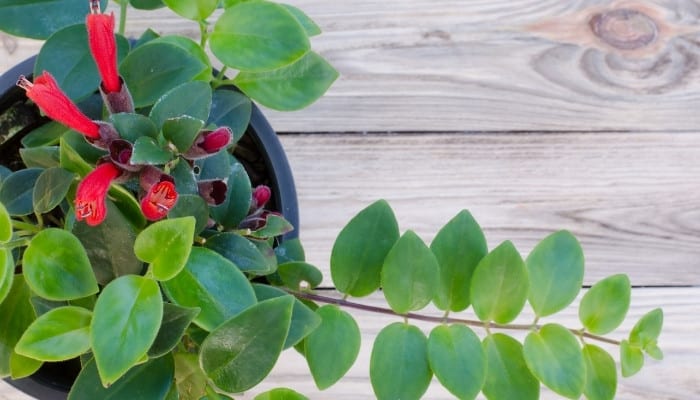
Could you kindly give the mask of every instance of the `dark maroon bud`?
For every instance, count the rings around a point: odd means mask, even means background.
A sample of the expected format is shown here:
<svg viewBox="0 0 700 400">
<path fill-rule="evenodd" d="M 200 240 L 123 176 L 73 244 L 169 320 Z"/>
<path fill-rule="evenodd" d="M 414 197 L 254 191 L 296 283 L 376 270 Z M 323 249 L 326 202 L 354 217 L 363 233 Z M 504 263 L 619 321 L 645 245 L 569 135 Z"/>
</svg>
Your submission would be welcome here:
<svg viewBox="0 0 700 400">
<path fill-rule="evenodd" d="M 217 205 L 221 204 L 225 201 L 228 188 L 226 183 L 221 180 L 204 180 L 198 182 L 198 190 L 200 195 L 208 204 L 213 205 Z"/>
</svg>

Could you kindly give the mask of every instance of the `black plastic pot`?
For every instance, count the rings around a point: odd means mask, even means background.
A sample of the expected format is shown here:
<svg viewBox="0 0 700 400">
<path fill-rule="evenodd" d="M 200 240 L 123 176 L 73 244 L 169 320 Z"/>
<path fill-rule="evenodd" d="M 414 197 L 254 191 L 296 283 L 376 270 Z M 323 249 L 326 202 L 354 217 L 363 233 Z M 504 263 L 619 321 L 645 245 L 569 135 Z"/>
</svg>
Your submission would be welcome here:
<svg viewBox="0 0 700 400">
<path fill-rule="evenodd" d="M 297 238 L 298 234 L 299 215 L 296 191 L 292 174 L 287 158 L 275 132 L 258 107 L 253 104 L 251 119 L 248 128 L 234 150 L 234 154 L 245 167 L 249 174 L 253 185 L 266 184 L 271 188 L 273 195 L 267 208 L 281 213 L 294 226 L 295 230 L 285 235 L 285 239 Z M 5 155 L 19 152 L 21 137 L 46 121 L 34 106 L 27 105 L 24 91 L 16 86 L 16 81 L 20 75 L 31 77 L 36 57 L 32 57 L 17 65 L 0 76 L 0 115 L 6 110 L 12 107 L 16 110 L 16 122 L 23 128 L 6 140 L 0 139 L 0 164 L 14 169 L 19 168 Z M 74 361 L 64 363 L 47 363 L 31 377 L 19 380 L 7 380 L 7 382 L 22 391 L 41 400 L 64 400 L 80 367 Z M 5 134 L 2 120 L 0 120 L 0 138 Z"/>
</svg>

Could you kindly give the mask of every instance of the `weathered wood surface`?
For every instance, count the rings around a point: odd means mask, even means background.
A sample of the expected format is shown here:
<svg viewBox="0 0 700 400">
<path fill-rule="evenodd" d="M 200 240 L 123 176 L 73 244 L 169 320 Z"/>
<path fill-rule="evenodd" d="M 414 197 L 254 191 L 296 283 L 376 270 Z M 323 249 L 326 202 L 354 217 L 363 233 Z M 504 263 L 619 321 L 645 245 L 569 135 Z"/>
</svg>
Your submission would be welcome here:
<svg viewBox="0 0 700 400">
<path fill-rule="evenodd" d="M 289 0 L 316 19 L 325 33 L 313 40 L 315 48 L 338 68 L 342 76 L 324 99 L 301 113 L 269 113 L 274 126 L 281 131 L 369 131 L 600 130 L 695 130 L 699 124 L 700 90 L 698 51 L 700 3 L 688 0 L 618 1 L 501 0 L 493 1 L 403 0 L 359 0 L 355 1 Z M 174 19 L 169 11 L 158 11 L 155 15 L 133 12 L 128 27 L 128 34 L 137 35 L 149 25 L 162 32 L 180 32 L 194 36 L 197 26 Z M 38 50 L 37 42 L 15 40 L 2 36 L 0 72 Z"/>
</svg>

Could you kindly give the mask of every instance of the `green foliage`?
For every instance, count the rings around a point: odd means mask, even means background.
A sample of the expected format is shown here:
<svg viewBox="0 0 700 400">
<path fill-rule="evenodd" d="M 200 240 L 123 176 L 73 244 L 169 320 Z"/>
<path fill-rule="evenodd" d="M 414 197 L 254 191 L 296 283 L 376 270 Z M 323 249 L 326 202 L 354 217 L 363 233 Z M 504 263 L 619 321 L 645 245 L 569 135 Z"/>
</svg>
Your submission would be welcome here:
<svg viewBox="0 0 700 400">
<path fill-rule="evenodd" d="M 137 257 L 143 261 L 149 263 L 155 278 L 162 281 L 166 281 L 176 276 L 184 267 L 190 255 L 192 241 L 194 237 L 195 221 L 194 217 L 184 217 L 159 221 L 144 229 L 137 237 L 134 246 L 134 251 Z"/>
<path fill-rule="evenodd" d="M 482 343 L 487 360 L 487 368 L 486 379 L 482 390 L 488 399 L 521 399 L 526 400 L 539 398 L 540 389 L 539 382 L 529 369 L 523 355 L 523 347 L 516 339 L 501 333 L 496 333 L 487 337 Z"/>
<path fill-rule="evenodd" d="M 166 6 L 185 18 L 197 21 L 206 19 L 216 8 L 220 0 L 162 0 Z"/>
<path fill-rule="evenodd" d="M 22 216 L 31 214 L 33 211 L 33 195 L 35 183 L 43 171 L 41 168 L 29 168 L 14 172 L 3 179 L 3 183 L 0 187 L 0 201 L 11 216 Z"/>
<path fill-rule="evenodd" d="M 307 398 L 301 394 L 293 390 L 285 388 L 277 388 L 260 394 L 255 397 L 254 400 L 307 400 Z"/>
<path fill-rule="evenodd" d="M 442 385 L 460 399 L 474 399 L 481 390 L 486 376 L 486 358 L 479 338 L 471 329 L 463 325 L 454 324 L 449 326 L 445 325 L 436 326 L 431 332 L 428 341 L 428 356 L 431 369 Z"/>
<path fill-rule="evenodd" d="M 579 307 L 579 318 L 586 329 L 595 334 L 606 334 L 612 331 L 620 325 L 624 319 L 629 308 L 631 293 L 631 287 L 629 279 L 626 275 L 621 274 L 608 277 L 596 283 L 584 294 Z"/>
<path fill-rule="evenodd" d="M 45 39 L 55 32 L 64 27 L 83 22 L 85 17 L 86 9 L 85 3 L 71 0 L 55 0 L 48 3 L 44 0 L 24 0 L 19 2 L 6 0 L 0 2 L 0 31 L 4 31 L 13 35 L 38 39 Z M 103 10 L 107 4 L 107 0 L 100 0 Z"/>
<path fill-rule="evenodd" d="M 46 213 L 50 211 L 60 204 L 66 196 L 75 177 L 75 174 L 59 167 L 53 167 L 44 170 L 38 177 L 34 187 L 32 198 L 34 212 L 41 214 Z"/>
<path fill-rule="evenodd" d="M 610 400 L 614 399 L 617 387 L 617 372 L 615 362 L 611 355 L 601 348 L 592 344 L 587 344 L 583 346 L 582 352 L 586 368 L 586 381 L 583 392 L 586 397 L 591 400 Z"/>
<path fill-rule="evenodd" d="M 64 361 L 81 355 L 90 348 L 90 325 L 92 318 L 92 312 L 81 307 L 67 306 L 53 309 L 37 318 L 26 330 L 15 347 L 15 351 L 19 354 L 42 361 Z"/>
</svg>

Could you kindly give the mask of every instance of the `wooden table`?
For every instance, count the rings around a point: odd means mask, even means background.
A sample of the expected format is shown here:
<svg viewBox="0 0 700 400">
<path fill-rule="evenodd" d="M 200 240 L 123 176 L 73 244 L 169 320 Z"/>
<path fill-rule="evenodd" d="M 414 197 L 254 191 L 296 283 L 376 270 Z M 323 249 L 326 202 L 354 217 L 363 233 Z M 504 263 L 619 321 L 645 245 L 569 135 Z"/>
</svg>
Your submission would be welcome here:
<svg viewBox="0 0 700 400">
<path fill-rule="evenodd" d="M 484 228 L 490 248 L 510 238 L 524 255 L 543 237 L 558 229 L 569 229 L 581 240 L 587 259 L 586 285 L 612 273 L 628 273 L 634 286 L 630 315 L 618 338 L 646 311 L 663 306 L 666 324 L 659 343 L 667 358 L 662 362 L 648 362 L 640 374 L 619 383 L 619 399 L 700 399 L 700 100 L 700 2 L 678 0 L 656 1 L 462 0 L 358 0 L 352 1 L 288 0 L 311 14 L 325 32 L 312 45 L 338 68 L 342 75 L 323 99 L 300 113 L 266 112 L 272 124 L 279 132 L 295 174 L 301 209 L 301 234 L 309 259 L 328 275 L 328 259 L 334 238 L 351 216 L 377 198 L 385 198 L 393 205 L 402 229 L 413 229 L 428 243 L 440 227 L 461 209 L 468 208 Z M 362 329 L 364 342 L 361 357 L 343 382 L 322 393 L 315 389 L 303 360 L 291 351 L 284 355 L 267 383 L 244 397 L 251 398 L 266 387 L 289 386 L 315 399 L 352 399 L 373 398 L 367 374 L 372 339 L 391 318 L 355 312 Z M 134 34 L 154 24 L 163 32 L 195 33 L 197 28 L 177 21 L 168 11 L 159 11 L 157 20 L 134 12 L 127 29 Z M 40 43 L 1 36 L 0 72 L 36 52 Z M 0 400 L 28 398 L 0 382 Z M 425 398 L 452 398 L 435 381 Z M 571 306 L 558 321 L 577 327 L 576 308 Z M 378 295 L 366 301 L 381 302 Z"/>
</svg>

